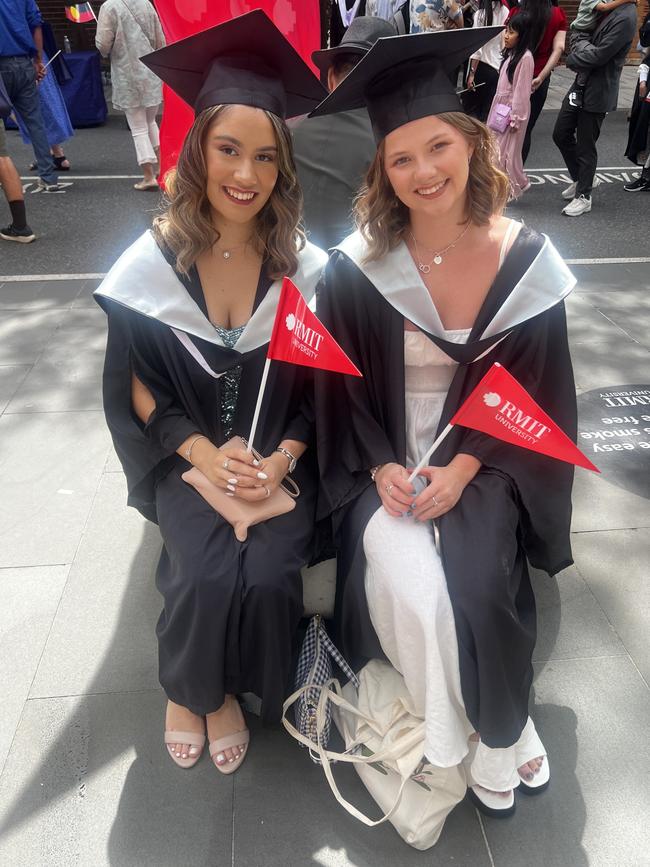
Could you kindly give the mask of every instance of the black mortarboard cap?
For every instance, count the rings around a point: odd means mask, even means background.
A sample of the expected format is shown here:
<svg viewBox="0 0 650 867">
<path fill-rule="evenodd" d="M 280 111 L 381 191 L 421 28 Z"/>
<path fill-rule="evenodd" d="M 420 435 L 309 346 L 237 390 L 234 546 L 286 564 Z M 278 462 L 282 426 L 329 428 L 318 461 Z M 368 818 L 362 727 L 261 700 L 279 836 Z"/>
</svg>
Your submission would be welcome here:
<svg viewBox="0 0 650 867">
<path fill-rule="evenodd" d="M 342 82 L 309 116 L 318 116 L 367 107 L 376 140 L 381 141 L 388 133 L 414 120 L 431 115 L 464 110 L 449 75 L 473 53 L 504 29 L 500 26 L 443 31 L 380 38 Z"/>
<path fill-rule="evenodd" d="M 316 76 L 281 32 L 262 10 L 255 10 L 176 42 L 141 58 L 144 63 L 198 113 L 207 108 L 222 104 L 243 104 L 267 110 L 284 119 L 307 113 L 322 99 L 326 92 Z"/>
</svg>

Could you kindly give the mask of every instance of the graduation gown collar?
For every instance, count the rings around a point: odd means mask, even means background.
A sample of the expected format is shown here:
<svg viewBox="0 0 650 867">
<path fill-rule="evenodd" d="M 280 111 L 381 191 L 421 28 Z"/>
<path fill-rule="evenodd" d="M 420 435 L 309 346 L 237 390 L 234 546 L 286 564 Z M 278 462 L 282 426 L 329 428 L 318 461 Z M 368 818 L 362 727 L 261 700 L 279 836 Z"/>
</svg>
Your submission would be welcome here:
<svg viewBox="0 0 650 867">
<path fill-rule="evenodd" d="M 190 295 L 161 251 L 149 229 L 142 235 L 120 256 L 94 294 L 100 302 L 104 299 L 117 303 L 133 311 L 166 324 L 172 329 L 192 335 L 220 347 L 225 347 L 223 342 L 214 328 Z M 243 354 L 266 344 L 270 339 L 282 282 L 277 280 L 271 284 L 266 295 L 248 322 L 234 346 L 237 352 Z M 327 259 L 327 254 L 308 242 L 298 255 L 299 263 L 298 270 L 291 278 L 307 301 L 313 302 L 316 285 Z"/>
<path fill-rule="evenodd" d="M 356 231 L 334 248 L 348 257 L 380 293 L 396 310 L 430 336 L 449 345 L 452 359 L 458 354 L 446 339 L 446 333 L 434 304 L 419 274 L 406 245 L 402 242 L 380 260 L 367 263 L 363 261 L 367 251 L 367 244 L 360 232 Z M 516 326 L 553 307 L 569 294 L 577 281 L 547 236 L 543 236 L 543 243 L 537 255 L 487 324 L 479 333 L 470 335 L 470 341 L 474 342 L 477 350 L 482 350 L 489 340 L 503 335 Z M 512 249 L 518 243 L 516 238 Z"/>
</svg>

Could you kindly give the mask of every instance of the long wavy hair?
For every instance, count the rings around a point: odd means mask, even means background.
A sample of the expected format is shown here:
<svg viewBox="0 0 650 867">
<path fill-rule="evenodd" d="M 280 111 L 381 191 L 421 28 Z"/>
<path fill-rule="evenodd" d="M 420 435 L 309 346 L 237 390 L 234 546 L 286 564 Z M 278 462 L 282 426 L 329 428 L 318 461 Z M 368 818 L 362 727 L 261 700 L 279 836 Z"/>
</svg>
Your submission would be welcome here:
<svg viewBox="0 0 650 867">
<path fill-rule="evenodd" d="M 210 129 L 219 116 L 229 110 L 229 105 L 219 105 L 204 110 L 196 118 L 185 139 L 176 167 L 165 175 L 167 207 L 165 212 L 153 220 L 154 235 L 171 249 L 176 258 L 176 269 L 186 275 L 201 254 L 212 248 L 220 236 L 212 222 L 211 207 L 207 194 L 207 171 L 205 155 L 205 144 Z M 272 113 L 264 111 L 272 125 L 278 149 L 278 177 L 270 198 L 257 216 L 255 245 L 267 264 L 267 275 L 272 279 L 293 275 L 298 268 L 298 252 L 305 246 L 305 236 L 299 225 L 302 211 L 302 194 L 297 178 L 290 131 L 285 122 Z"/>
<path fill-rule="evenodd" d="M 493 215 L 501 214 L 508 200 L 510 188 L 508 177 L 498 167 L 498 156 L 494 137 L 486 125 L 472 117 L 460 112 L 439 113 L 438 118 L 460 132 L 473 149 L 467 186 L 467 217 L 477 226 L 487 225 Z M 386 173 L 384 155 L 384 141 L 382 141 L 367 174 L 365 183 L 354 203 L 355 224 L 368 244 L 367 263 L 380 259 L 399 244 L 406 232 L 409 224 L 409 210 L 396 195 Z"/>
</svg>

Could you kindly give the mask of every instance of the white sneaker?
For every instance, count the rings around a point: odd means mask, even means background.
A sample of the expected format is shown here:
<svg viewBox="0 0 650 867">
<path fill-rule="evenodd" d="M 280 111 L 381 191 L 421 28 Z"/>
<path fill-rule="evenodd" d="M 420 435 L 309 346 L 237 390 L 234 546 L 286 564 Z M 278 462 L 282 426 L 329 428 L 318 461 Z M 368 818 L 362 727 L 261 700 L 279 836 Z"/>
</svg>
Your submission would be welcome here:
<svg viewBox="0 0 650 867">
<path fill-rule="evenodd" d="M 562 193 L 562 198 L 566 200 L 570 200 L 574 199 L 577 189 L 577 182 L 573 182 L 572 184 L 565 189 Z M 594 176 L 592 188 L 595 188 L 601 184 L 602 180 L 596 176 Z"/>
<path fill-rule="evenodd" d="M 563 209 L 563 213 L 568 216 L 578 216 L 591 211 L 592 205 L 591 197 L 589 197 L 582 195 L 576 198 L 575 198 L 567 205 Z"/>
</svg>

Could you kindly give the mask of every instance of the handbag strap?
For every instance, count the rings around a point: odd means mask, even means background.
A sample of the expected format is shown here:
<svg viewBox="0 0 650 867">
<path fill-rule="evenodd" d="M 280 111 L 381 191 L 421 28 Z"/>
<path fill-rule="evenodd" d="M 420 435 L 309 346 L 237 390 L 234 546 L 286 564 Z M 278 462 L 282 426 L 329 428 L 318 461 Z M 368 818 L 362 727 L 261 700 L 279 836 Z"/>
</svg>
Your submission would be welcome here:
<svg viewBox="0 0 650 867">
<path fill-rule="evenodd" d="M 126 1 L 127 0 L 121 0 L 122 5 L 125 7 L 147 40 L 150 46 L 152 51 L 155 51 L 155 46 L 152 42 L 150 37 L 145 30 L 140 21 L 134 13 Z"/>
</svg>

